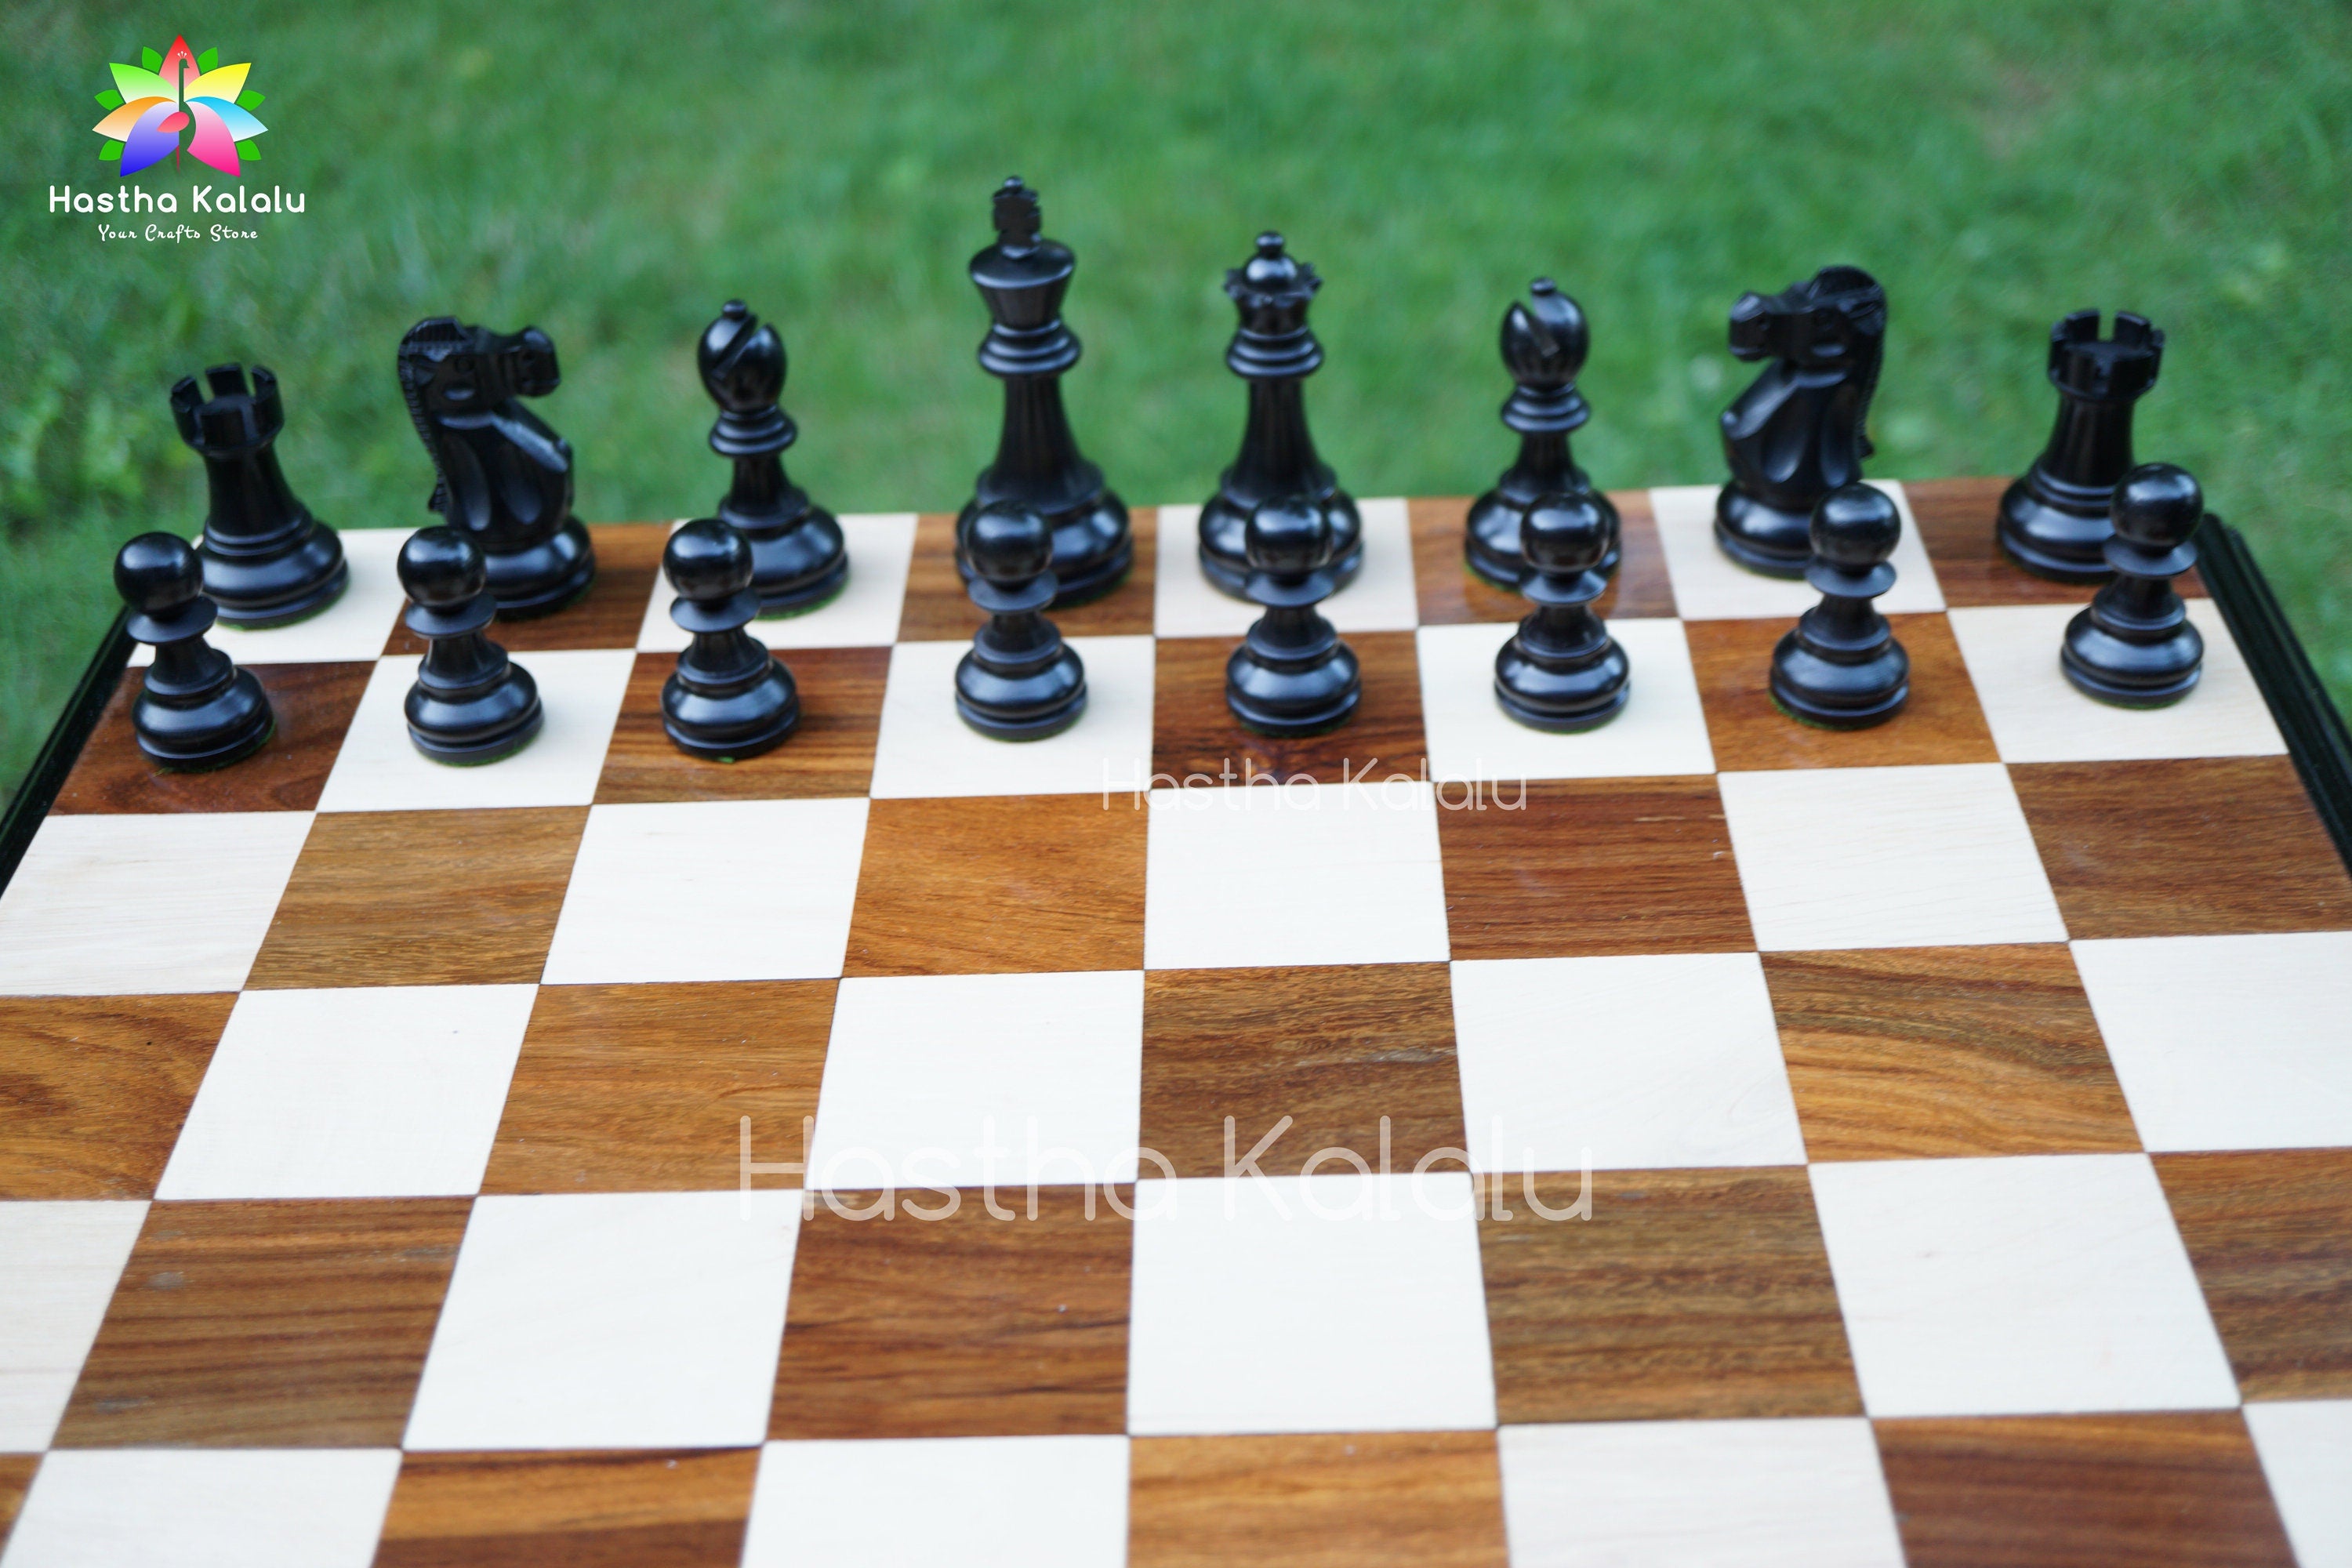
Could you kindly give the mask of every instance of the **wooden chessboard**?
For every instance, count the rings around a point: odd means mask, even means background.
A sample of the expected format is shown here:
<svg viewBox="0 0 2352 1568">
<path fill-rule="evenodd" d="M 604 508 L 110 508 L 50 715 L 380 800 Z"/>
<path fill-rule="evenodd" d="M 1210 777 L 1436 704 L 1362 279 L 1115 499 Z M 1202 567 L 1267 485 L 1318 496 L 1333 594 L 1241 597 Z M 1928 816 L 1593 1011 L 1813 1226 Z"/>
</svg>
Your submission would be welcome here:
<svg viewBox="0 0 2352 1568">
<path fill-rule="evenodd" d="M 2351 788 L 2309 678 L 2233 533 L 2207 529 L 2204 683 L 2168 710 L 2100 708 L 2059 678 L 2059 631 L 2087 594 L 2016 574 L 1990 548 L 1995 480 L 1911 484 L 1890 612 L 1916 669 L 1910 706 L 1883 729 L 1836 734 L 1784 721 L 1765 695 L 1768 651 L 1810 594 L 1738 571 L 1709 543 L 1707 488 L 1621 493 L 1625 561 L 1603 608 L 1634 669 L 1626 713 L 1580 737 L 1521 730 L 1491 700 L 1491 658 L 1524 606 L 1464 575 L 1460 500 L 1366 501 L 1367 567 L 1326 609 L 1362 658 L 1361 711 L 1335 735 L 1274 743 L 1240 732 L 1222 704 L 1222 661 L 1254 612 L 1213 595 L 1192 560 L 1192 508 L 1139 510 L 1133 577 L 1059 620 L 1087 664 L 1093 704 L 1077 729 L 1032 746 L 984 742 L 955 721 L 950 675 L 971 628 L 943 516 L 849 517 L 850 586 L 818 613 L 756 626 L 795 672 L 807 719 L 782 751 L 732 766 L 688 760 L 662 737 L 656 696 L 679 642 L 656 580 L 663 524 L 595 529 L 602 575 L 578 606 L 496 633 L 537 678 L 548 720 L 529 751 L 486 769 L 439 768 L 412 752 L 399 708 L 414 668 L 387 532 L 349 532 L 350 592 L 313 622 L 215 639 L 259 674 L 280 721 L 267 751 L 223 773 L 160 775 L 133 749 L 119 631 L 16 816 L 0 948 L 0 1509 L 7 1563 L 835 1564 L 2262 1563 L 2352 1557 L 2352 890 L 2328 827 Z M 1251 1176 L 1227 1171 L 1288 1117 Z"/>
</svg>

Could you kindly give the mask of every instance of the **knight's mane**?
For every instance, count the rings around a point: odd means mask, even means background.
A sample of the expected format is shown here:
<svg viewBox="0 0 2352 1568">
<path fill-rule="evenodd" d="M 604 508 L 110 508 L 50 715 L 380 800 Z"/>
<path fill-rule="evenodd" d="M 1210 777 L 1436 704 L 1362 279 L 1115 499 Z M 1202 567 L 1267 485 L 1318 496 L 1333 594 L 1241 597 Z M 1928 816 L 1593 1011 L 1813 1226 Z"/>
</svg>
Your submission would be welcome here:
<svg viewBox="0 0 2352 1568">
<path fill-rule="evenodd" d="M 403 395 L 414 425 L 435 468 L 435 487 L 427 503 L 428 510 L 444 515 L 449 490 L 440 452 L 440 434 L 424 407 L 423 391 L 432 379 L 433 370 L 454 349 L 467 343 L 471 333 L 453 317 L 439 317 L 422 320 L 405 332 L 397 349 L 396 364 Z"/>
</svg>

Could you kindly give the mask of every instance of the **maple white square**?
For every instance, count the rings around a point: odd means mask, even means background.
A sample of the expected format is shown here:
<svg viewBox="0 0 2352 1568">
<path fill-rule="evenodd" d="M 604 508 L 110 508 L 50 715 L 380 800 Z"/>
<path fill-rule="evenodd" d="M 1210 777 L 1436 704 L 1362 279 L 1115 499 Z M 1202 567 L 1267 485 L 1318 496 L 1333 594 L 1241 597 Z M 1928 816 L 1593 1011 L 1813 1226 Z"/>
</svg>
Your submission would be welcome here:
<svg viewBox="0 0 2352 1568">
<path fill-rule="evenodd" d="M 229 814 L 52 815 L 44 819 L 0 900 L 0 994 L 110 994 L 235 991 L 243 985 L 313 820 L 307 811 Z"/>
<path fill-rule="evenodd" d="M 1363 1176 L 1338 1162 L 1318 1174 L 1146 1181 L 1137 1186 L 1128 1402 L 1129 1432 L 1135 1435 L 1462 1429 L 1494 1426 L 1496 1409 L 1472 1179 L 1460 1170 Z"/>
<path fill-rule="evenodd" d="M 1754 952 L 1454 962 L 1451 981 L 1463 1105 L 1474 1169 L 1486 1172 L 1653 1168 L 1804 1163 L 1804 1147 L 1759 960 Z"/>
<path fill-rule="evenodd" d="M 530 984 L 246 992 L 234 1006 L 156 1192 L 163 1199 L 240 1199 L 470 1195 L 479 1186 L 536 993 Z"/>
<path fill-rule="evenodd" d="M 1655 488 L 1649 492 L 1679 616 L 1687 620 L 1795 617 L 1819 602 L 1820 595 L 1801 578 L 1783 579 L 1766 576 L 1736 563 L 1722 551 L 1712 531 L 1719 485 Z M 1868 480 L 1895 501 L 1902 520 L 1902 534 L 1890 561 L 1898 574 L 1895 585 L 1874 603 L 1885 614 L 1941 611 L 1946 606 L 1939 584 L 1900 482 Z"/>
<path fill-rule="evenodd" d="M 520 652 L 513 658 L 532 676 L 544 712 L 541 730 L 521 751 L 487 765 L 454 765 L 431 760 L 416 749 L 407 731 L 404 704 L 422 660 L 419 656 L 385 657 L 376 664 L 320 798 L 320 812 L 583 805 L 592 800 L 635 658 L 627 649 Z"/>
<path fill-rule="evenodd" d="M 1134 1180 L 1139 1118 L 1143 975 L 1129 971 L 846 979 L 841 983 L 824 1068 L 807 1186 L 833 1188 L 1071 1184 Z"/>
<path fill-rule="evenodd" d="M 814 610 L 793 616 L 762 616 L 746 629 L 772 649 L 890 646 L 898 637 L 917 528 L 916 513 L 839 515 L 849 566 L 848 577 L 838 595 Z M 668 613 L 675 595 L 666 579 L 657 574 L 636 642 L 640 652 L 679 652 L 690 644 L 690 635 L 675 625 Z"/>
<path fill-rule="evenodd" d="M 2308 1568 L 2352 1564 L 2352 1399 L 2249 1404 L 2242 1412 L 2297 1562 Z"/>
<path fill-rule="evenodd" d="M 2129 709 L 2098 701 L 2079 691 L 2062 673 L 2059 655 L 2065 629 L 2080 607 L 2067 605 L 2004 605 L 1954 609 L 1948 616 L 1999 752 L 2007 763 L 2053 763 L 2278 754 L 2285 750 L 2282 736 L 2217 606 L 2209 598 L 2186 601 L 2189 618 L 2205 638 L 2201 679 L 2188 696 L 2166 708 Z"/>
<path fill-rule="evenodd" d="M 1609 621 L 1608 630 L 1624 650 L 1632 668 L 1627 706 L 1606 724 L 1577 733 L 1550 733 L 1523 725 L 1505 712 L 1495 697 L 1495 659 L 1517 626 L 1489 623 L 1423 626 L 1416 636 L 1424 726 L 1433 778 L 1447 782 L 1712 773 L 1714 759 L 1682 623 L 1670 617 Z"/>
<path fill-rule="evenodd" d="M 772 1442 L 761 1452 L 742 1559 L 744 1568 L 797 1568 L 816 1564 L 886 1568 L 1121 1568 L 1126 1562 L 1129 1480 L 1128 1440 L 1117 1436 L 1045 1436 Z M 908 1506 L 909 1477 L 920 1477 L 920 1506 Z"/>
<path fill-rule="evenodd" d="M 0 1202 L 0 1281 L 5 1281 L 5 1310 L 0 1312 L 0 1452 L 39 1452 L 48 1446 L 150 1206 L 143 1201 L 65 1202 Z"/>
<path fill-rule="evenodd" d="M 2145 1148 L 2155 1152 L 2352 1145 L 2352 931 L 2079 941 L 2073 945 L 2076 965 Z"/>
<path fill-rule="evenodd" d="M 1358 500 L 1364 548 L 1363 563 L 1356 577 L 1320 605 L 1321 612 L 1341 634 L 1414 629 L 1418 623 L 1417 588 L 1414 581 L 1407 503 L 1402 498 L 1370 498 Z M 1224 594 L 1211 584 L 1198 564 L 1200 505 L 1164 505 L 1158 510 L 1158 554 L 1155 579 L 1155 630 L 1160 637 L 1241 637 L 1264 612 L 1263 607 Z"/>
<path fill-rule="evenodd" d="M 764 1439 L 801 1206 L 797 1192 L 728 1192 L 486 1196 L 476 1200 L 409 1421 L 404 1445 L 410 1450 L 750 1447 Z"/>
<path fill-rule="evenodd" d="M 212 646 L 229 655 L 238 665 L 298 662 L 372 662 L 383 654 L 406 599 L 396 574 L 397 553 L 414 528 L 340 528 L 349 577 L 345 590 L 330 607 L 306 619 L 276 628 L 242 629 L 218 624 L 206 635 Z M 136 644 L 130 663 L 136 668 L 152 663 L 153 648 Z"/>
<path fill-rule="evenodd" d="M 1870 1423 L 1859 1417 L 1619 1422 L 1505 1426 L 1498 1435 L 1503 1500 L 1513 1568 L 1901 1568 L 1905 1561 Z"/>
<path fill-rule="evenodd" d="M 589 815 L 542 974 L 549 984 L 824 978 L 841 973 L 862 853 L 867 801 L 856 798 L 598 805 Z"/>
<path fill-rule="evenodd" d="M 1387 781 L 1153 790 L 1149 798 L 1145 934 L 1147 969 L 1442 961 L 1450 955 L 1434 796 L 1431 784 L 1399 775 Z"/>
<path fill-rule="evenodd" d="M 1154 699 L 1155 639 L 1145 635 L 1067 639 L 1085 665 L 1088 700 L 1079 721 L 1057 735 L 1013 743 L 982 736 L 962 721 L 954 705 L 956 668 L 971 646 L 969 641 L 900 643 L 894 647 L 884 698 L 870 793 L 875 798 L 1134 792 L 1149 787 Z"/>
<path fill-rule="evenodd" d="M 7 1568 L 92 1568 L 100 1564 L 142 1564 L 163 1568 L 366 1568 L 374 1561 L 378 1539 L 400 1467 L 401 1452 L 391 1448 L 236 1449 L 201 1448 L 58 1450 L 45 1457 L 9 1541 Z"/>
<path fill-rule="evenodd" d="M 1727 773 L 1717 776 L 1745 898 L 1760 949 L 1768 951 L 2064 941 L 2065 928 L 2007 769 L 1990 763 Z"/>
<path fill-rule="evenodd" d="M 2236 1384 L 2152 1164 L 2145 1154 L 1854 1162 L 1811 1165 L 1811 1181 L 1865 1406 L 1872 1416 L 1985 1415 L 2231 1407 L 2239 1400 Z"/>
</svg>

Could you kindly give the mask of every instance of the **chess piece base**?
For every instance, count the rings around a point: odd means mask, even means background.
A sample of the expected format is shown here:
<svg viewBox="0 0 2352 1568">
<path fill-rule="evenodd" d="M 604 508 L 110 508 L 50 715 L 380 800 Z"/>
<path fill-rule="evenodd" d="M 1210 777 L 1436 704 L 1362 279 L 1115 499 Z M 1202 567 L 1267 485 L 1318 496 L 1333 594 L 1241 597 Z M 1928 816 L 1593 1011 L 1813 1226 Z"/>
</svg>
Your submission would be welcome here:
<svg viewBox="0 0 2352 1568">
<path fill-rule="evenodd" d="M 770 751 L 788 738 L 796 729 L 803 711 L 792 677 L 772 658 L 765 658 L 763 668 L 742 679 L 706 680 L 681 668 L 665 683 L 661 699 L 665 732 L 680 750 L 699 759 L 727 762 L 747 760 Z"/>
<path fill-rule="evenodd" d="M 1077 508 L 1059 514 L 1039 508 L 1052 532 L 1052 570 L 1057 589 L 1047 608 L 1065 608 L 1090 602 L 1112 592 L 1123 582 L 1133 563 L 1134 547 L 1127 508 L 1117 495 L 1103 489 Z M 972 514 L 996 495 L 983 493 L 967 503 L 959 518 L 958 539 L 961 538 Z M 975 576 L 960 546 L 956 560 L 960 576 L 968 585 Z"/>
<path fill-rule="evenodd" d="M 2201 676 L 2202 637 L 2183 617 L 2169 634 L 2155 641 L 2129 641 L 2097 625 L 2092 609 L 2084 609 L 2070 621 L 2060 650 L 2061 668 L 2067 679 L 2085 695 L 2112 705 L 2134 708 L 2161 708 L 2182 700 L 2197 686 Z"/>
<path fill-rule="evenodd" d="M 413 687 L 404 707 L 412 742 L 421 753 L 436 761 L 455 765 L 476 765 L 495 762 L 520 751 L 540 732 L 545 716 L 534 685 L 526 673 L 509 665 L 511 679 L 500 678 L 486 689 L 476 693 L 438 695 Z"/>
<path fill-rule="evenodd" d="M 994 739 L 1014 741 L 1042 740 L 1067 729 L 1082 716 L 1088 698 L 1082 663 L 1073 650 L 1059 646 L 1054 656 L 1042 666 L 1022 674 L 985 669 L 971 652 L 965 655 L 957 668 L 955 705 L 960 717 L 975 731 Z"/>
<path fill-rule="evenodd" d="M 733 516 L 722 507 L 718 516 L 742 531 L 750 545 L 753 562 L 752 589 L 760 595 L 761 617 L 798 615 L 817 608 L 838 595 L 845 584 L 849 565 L 844 536 L 836 520 L 823 509 L 811 507 L 793 521 L 780 526 Z"/>
<path fill-rule="evenodd" d="M 1519 548 L 1520 528 L 1527 506 L 1538 498 L 1531 497 L 1517 504 L 1498 491 L 1490 491 L 1473 503 L 1465 529 L 1465 560 L 1469 571 L 1492 586 L 1515 594 L 1522 588 L 1528 574 L 1527 562 Z M 1605 577 L 1613 575 L 1622 559 L 1622 547 L 1614 527 L 1607 550 L 1596 569 Z M 1591 492 L 1614 520 L 1615 509 L 1599 491 Z"/>
<path fill-rule="evenodd" d="M 274 712 L 256 677 L 250 670 L 237 670 L 215 695 L 190 705 L 178 705 L 144 690 L 134 702 L 134 732 L 141 752 L 168 770 L 185 772 L 205 772 L 226 767 L 257 752 L 274 735 Z"/>
<path fill-rule="evenodd" d="M 1214 587 L 1234 598 L 1247 598 L 1244 586 L 1251 574 L 1245 552 L 1248 511 L 1221 492 L 1202 509 L 1199 525 L 1199 560 L 1202 570 Z M 1336 489 L 1324 497 L 1312 498 L 1324 508 L 1332 523 L 1332 557 L 1328 570 L 1336 591 L 1353 580 L 1362 567 L 1363 551 L 1360 518 L 1353 500 Z"/>
<path fill-rule="evenodd" d="M 246 555 L 218 548 L 208 539 L 199 541 L 196 548 L 204 569 L 205 591 L 216 603 L 220 624 L 247 629 L 276 627 L 306 619 L 331 606 L 348 587 L 349 569 L 339 536 L 329 527 L 315 524 L 294 549 L 275 554 Z"/>
<path fill-rule="evenodd" d="M 504 552 L 484 546 L 488 584 L 502 619 L 515 620 L 533 618 L 561 611 L 583 595 L 593 583 L 596 565 L 593 546 L 584 526 L 575 518 L 569 518 L 545 542 Z"/>
<path fill-rule="evenodd" d="M 1811 554 L 1810 513 L 1781 510 L 1756 499 L 1728 483 L 1719 491 L 1714 526 L 1716 540 L 1725 553 L 1741 565 L 1765 575 L 1785 578 L 1803 577 Z"/>
<path fill-rule="evenodd" d="M 1772 700 L 1789 717 L 1819 727 L 1842 730 L 1869 728 L 1892 719 L 1907 701 L 1909 663 L 1906 652 L 1889 637 L 1881 650 L 1855 663 L 1827 658 L 1804 645 L 1801 630 L 1793 630 L 1782 637 L 1773 655 L 1769 690 Z"/>
<path fill-rule="evenodd" d="M 1246 642 L 1231 656 L 1227 666 L 1226 700 L 1230 710 L 1248 729 L 1274 737 L 1308 737 L 1336 729 L 1352 716 L 1361 696 L 1360 671 L 1353 652 L 1334 637 L 1327 653 L 1303 665 L 1290 658 L 1276 662 Z"/>
<path fill-rule="evenodd" d="M 1524 635 L 1514 637 L 1496 655 L 1495 687 L 1496 700 L 1511 718 L 1532 728 L 1551 732 L 1576 732 L 1602 725 L 1622 712 L 1630 700 L 1629 664 L 1620 646 L 1604 635 L 1591 650 L 1567 656 L 1549 655 L 1528 646 Z"/>
<path fill-rule="evenodd" d="M 2037 483 L 2038 475 L 2030 475 L 2013 483 L 2002 496 L 1996 528 L 1998 544 L 2011 562 L 2031 574 L 2064 583 L 2098 583 L 2113 576 L 2103 551 L 2114 530 L 2107 511 L 2113 488 L 2064 498 L 2074 504 L 2059 505 L 2043 492 L 2049 482 Z"/>
</svg>

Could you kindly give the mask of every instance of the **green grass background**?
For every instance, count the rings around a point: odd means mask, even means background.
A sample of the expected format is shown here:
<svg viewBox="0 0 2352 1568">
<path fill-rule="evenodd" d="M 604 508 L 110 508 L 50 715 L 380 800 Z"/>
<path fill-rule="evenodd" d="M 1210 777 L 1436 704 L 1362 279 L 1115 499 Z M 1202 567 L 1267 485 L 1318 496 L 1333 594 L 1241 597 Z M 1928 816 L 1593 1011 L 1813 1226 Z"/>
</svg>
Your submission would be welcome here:
<svg viewBox="0 0 2352 1568">
<path fill-rule="evenodd" d="M 226 358 L 271 364 L 288 390 L 287 473 L 321 517 L 344 527 L 421 523 L 430 473 L 397 397 L 392 352 L 414 319 L 440 312 L 554 335 L 566 381 L 541 409 L 578 449 L 580 513 L 593 521 L 705 510 L 723 488 L 690 345 L 720 300 L 740 294 L 787 335 L 796 477 L 837 510 L 949 509 L 992 452 L 997 391 L 971 362 L 985 317 L 963 274 L 997 180 L 1019 171 L 1045 192 L 1048 229 L 1081 258 L 1067 315 L 1087 349 L 1066 390 L 1081 442 L 1131 502 L 1199 500 L 1236 443 L 1243 395 L 1220 361 L 1233 316 L 1218 283 L 1260 226 L 1279 226 L 1328 279 L 1314 316 L 1329 357 L 1309 396 L 1318 441 L 1357 494 L 1470 492 L 1507 460 L 1495 323 L 1531 275 L 1551 273 L 1586 306 L 1595 332 L 1580 458 L 1609 487 L 1710 480 L 1721 472 L 1712 417 L 1747 374 L 1723 351 L 1726 309 L 1743 288 L 1777 289 L 1832 260 L 1868 267 L 1893 300 L 1873 473 L 1898 478 L 2020 470 L 2040 447 L 2053 404 L 2040 367 L 2048 323 L 2078 305 L 2142 310 L 2170 334 L 2162 383 L 2139 409 L 2139 450 L 2197 470 L 2215 509 L 2246 530 L 2339 700 L 2352 694 L 2352 255 L 2345 245 L 2352 127 L 2352 11 L 2333 0 L 1985 5 L 1980 0 L 1412 5 L 1366 1 L 934 5 L 210 5 L 185 16 L 104 5 L 13 5 L 0 78 L 14 134 L 0 212 L 0 788 L 17 781 L 112 610 L 110 552 L 129 532 L 202 521 L 202 469 L 172 434 L 165 393 L 174 377 Z M 47 212 L 46 186 L 104 181 L 93 125 L 109 61 L 169 44 L 173 24 L 226 61 L 251 60 L 269 130 L 249 181 L 307 191 L 305 216 L 260 218 L 255 243 L 101 246 L 92 220 Z"/>
</svg>

